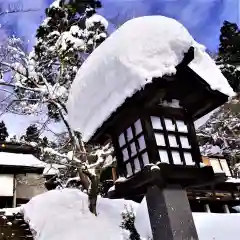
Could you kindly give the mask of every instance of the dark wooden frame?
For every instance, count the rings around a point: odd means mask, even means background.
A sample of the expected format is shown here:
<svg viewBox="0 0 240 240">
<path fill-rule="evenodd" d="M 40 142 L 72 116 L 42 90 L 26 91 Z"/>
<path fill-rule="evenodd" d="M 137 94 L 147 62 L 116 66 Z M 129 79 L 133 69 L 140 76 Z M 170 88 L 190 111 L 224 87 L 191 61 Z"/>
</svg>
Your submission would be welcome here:
<svg viewBox="0 0 240 240">
<path fill-rule="evenodd" d="M 0 174 L 23 174 L 30 173 L 43 174 L 44 168 L 45 167 L 34 167 L 26 166 L 6 165 L 0 165 Z"/>
<path fill-rule="evenodd" d="M 144 167 L 144 163 L 142 158 L 142 154 L 147 153 L 148 155 L 149 162 L 154 164 L 161 161 L 158 151 L 162 149 L 167 151 L 170 164 L 174 164 L 171 152 L 174 150 L 179 152 L 183 165 L 186 166 L 186 163 L 184 157 L 183 152 L 187 152 L 191 154 L 192 158 L 196 165 L 194 166 L 200 167 L 201 157 L 199 149 L 197 142 L 195 130 L 193 122 L 191 118 L 184 109 L 175 109 L 167 107 L 158 106 L 154 106 L 141 112 L 139 119 L 137 119 L 129 126 L 125 128 L 118 127 L 118 129 L 115 129 L 115 133 L 112 137 L 112 141 L 116 151 L 116 156 L 118 164 L 118 171 L 120 175 L 127 176 L 126 169 L 126 165 L 131 162 L 132 171 L 134 174 L 135 170 L 133 161 L 137 156 L 142 170 Z M 178 132 L 176 128 L 175 131 L 171 131 L 167 130 L 163 118 L 166 117 L 170 119 L 175 122 L 178 120 L 183 121 L 186 125 L 188 129 L 187 133 Z M 163 130 L 159 130 L 153 129 L 151 121 L 151 116 L 155 116 L 160 118 Z M 156 133 L 161 133 L 164 135 L 166 146 L 157 146 L 154 134 Z M 174 135 L 179 146 L 180 147 L 171 147 L 168 138 L 168 134 Z M 183 148 L 181 145 L 180 136 L 187 137 L 189 144 L 192 148 Z M 134 125 L 137 120 L 139 120 L 142 128 L 142 133 L 136 134 L 135 130 Z M 138 140 L 142 135 L 145 141 L 146 149 L 141 150 L 138 144 Z M 125 141 L 124 145 L 120 146 L 118 141 L 120 134 L 124 134 Z M 129 157 L 130 158 L 124 162 L 122 151 L 123 149 L 127 149 Z M 130 145 L 135 142 L 136 149 L 138 154 L 132 155 Z M 127 136 L 127 129 L 131 129 L 133 137 L 129 142 Z"/>
<path fill-rule="evenodd" d="M 9 142 L 0 141 L 0 152 L 20 153 L 25 154 L 38 154 L 40 152 L 40 148 L 31 146 L 31 145 L 21 143 Z"/>
<path fill-rule="evenodd" d="M 212 90 L 208 84 L 192 70 L 189 67 L 180 65 L 175 76 L 165 76 L 161 79 L 157 78 L 153 80 L 151 84 L 147 84 L 144 89 L 137 91 L 131 98 L 127 98 L 123 104 L 108 118 L 96 132 L 89 141 L 89 143 L 98 143 L 103 144 L 108 141 L 118 128 L 118 126 L 124 126 L 126 127 L 136 120 L 136 116 L 139 116 L 143 110 L 153 106 L 156 106 L 162 98 L 166 97 L 168 99 L 178 99 L 193 121 L 198 119 L 225 103 L 229 97 L 216 90 Z"/>
</svg>

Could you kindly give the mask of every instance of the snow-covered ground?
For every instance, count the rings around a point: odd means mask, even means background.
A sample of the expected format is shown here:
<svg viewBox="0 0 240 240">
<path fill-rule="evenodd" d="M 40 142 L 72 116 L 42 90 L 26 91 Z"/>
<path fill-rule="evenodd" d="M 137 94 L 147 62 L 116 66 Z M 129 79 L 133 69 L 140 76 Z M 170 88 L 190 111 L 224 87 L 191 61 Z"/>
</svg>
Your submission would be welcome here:
<svg viewBox="0 0 240 240">
<path fill-rule="evenodd" d="M 62 190 L 53 190 L 33 198 L 30 202 L 23 207 L 23 212 L 25 216 L 25 219 L 30 221 L 30 227 L 34 229 L 37 233 L 36 240 L 64 240 L 68 239 L 75 240 L 83 239 L 94 240 L 118 240 L 122 239 L 122 235 L 120 233 L 121 214 L 124 210 L 124 205 L 132 205 L 136 210 L 137 204 L 131 201 L 117 200 L 112 200 L 100 198 L 98 202 L 98 216 L 96 217 L 91 213 L 89 212 L 88 208 L 87 195 L 75 189 L 66 189 Z"/>
<path fill-rule="evenodd" d="M 125 204 L 129 209 L 131 205 L 136 214 L 136 220 L 135 224 L 138 231 L 141 235 L 142 239 L 147 240 L 151 233 L 146 206 L 146 202 L 143 201 L 140 205 L 131 201 L 121 200 L 112 200 L 103 198 L 99 198 L 98 203 L 98 216 L 96 217 L 88 211 L 87 195 L 75 189 L 65 189 L 61 190 L 54 190 L 35 197 L 27 204 L 20 209 L 24 214 L 26 220 L 30 222 L 30 227 L 36 231 L 36 240 L 64 240 L 68 239 L 75 240 L 81 239 L 96 240 L 123 240 L 128 235 L 120 229 L 120 224 L 122 219 L 121 214 L 125 209 Z M 202 213 L 194 213 L 193 215 L 199 237 L 200 240 L 226 240 L 228 239 L 235 240 L 239 239 L 239 234 L 238 227 L 240 223 L 240 214 L 224 214 Z"/>
</svg>

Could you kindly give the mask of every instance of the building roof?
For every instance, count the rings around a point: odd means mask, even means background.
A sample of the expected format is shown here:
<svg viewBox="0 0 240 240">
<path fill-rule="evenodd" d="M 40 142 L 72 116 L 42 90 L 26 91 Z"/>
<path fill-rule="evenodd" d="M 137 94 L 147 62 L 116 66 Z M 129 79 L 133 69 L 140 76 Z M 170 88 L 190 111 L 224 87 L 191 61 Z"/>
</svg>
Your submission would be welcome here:
<svg viewBox="0 0 240 240">
<path fill-rule="evenodd" d="M 31 154 L 35 154 L 39 152 L 39 148 L 31 145 L 18 142 L 14 142 L 0 141 L 0 152 L 9 152 L 14 153 Z"/>
<path fill-rule="evenodd" d="M 3 173 L 24 173 L 31 172 L 42 173 L 44 168 L 47 164 L 41 161 L 31 154 L 14 153 L 6 152 L 0 152 L 0 174 Z"/>
</svg>

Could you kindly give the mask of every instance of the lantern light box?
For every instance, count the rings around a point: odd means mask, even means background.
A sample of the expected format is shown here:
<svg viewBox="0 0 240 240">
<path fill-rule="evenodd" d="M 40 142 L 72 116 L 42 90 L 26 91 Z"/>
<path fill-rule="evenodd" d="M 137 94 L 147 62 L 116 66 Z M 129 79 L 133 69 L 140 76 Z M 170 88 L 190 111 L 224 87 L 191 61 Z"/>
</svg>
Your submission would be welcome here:
<svg viewBox="0 0 240 240">
<path fill-rule="evenodd" d="M 151 163 L 165 163 L 179 165 L 185 165 L 192 166 L 199 165 L 199 159 L 200 155 L 193 150 L 191 142 L 191 141 L 195 141 L 194 134 L 196 133 L 192 131 L 193 126 L 177 116 L 171 118 L 162 116 L 150 116 L 144 120 L 139 119 L 130 126 L 122 133 L 119 135 L 118 140 L 117 147 L 119 150 L 120 154 L 119 158 L 121 158 L 125 165 L 124 174 L 127 178 L 141 171 L 143 168 Z M 149 149 L 148 144 L 151 144 L 150 148 L 154 149 L 155 157 L 150 160 L 148 150 Z M 151 126 L 151 133 L 144 135 L 147 131 L 146 126 Z M 182 109 L 178 109 L 178 113 L 182 113 Z M 152 139 L 146 140 L 150 134 Z M 172 109 L 163 109 L 170 112 Z M 192 145 L 196 147 L 196 142 Z"/>
</svg>

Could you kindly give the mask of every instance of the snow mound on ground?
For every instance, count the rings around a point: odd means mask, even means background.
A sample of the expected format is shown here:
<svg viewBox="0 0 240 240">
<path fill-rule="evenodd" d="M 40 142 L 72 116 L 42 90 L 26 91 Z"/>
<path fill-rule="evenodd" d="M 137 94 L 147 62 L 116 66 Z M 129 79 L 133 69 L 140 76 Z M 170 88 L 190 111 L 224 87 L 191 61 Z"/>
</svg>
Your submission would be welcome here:
<svg viewBox="0 0 240 240">
<path fill-rule="evenodd" d="M 99 199 L 97 208 L 98 212 L 98 216 L 96 218 L 88 209 L 88 202 L 87 195 L 76 189 L 65 189 L 61 190 L 54 190 L 35 197 L 27 204 L 22 209 L 26 221 L 30 221 L 30 227 L 35 230 L 37 234 L 36 237 L 37 240 L 64 240 L 68 239 L 75 240 L 83 239 L 94 240 L 122 240 L 120 225 L 122 219 L 121 214 L 124 210 L 125 205 L 129 206 L 132 205 L 135 209 L 137 204 L 131 201 L 119 200 L 112 200 L 101 198 Z"/>
<path fill-rule="evenodd" d="M 204 213 L 193 213 L 194 223 L 195 221 L 196 229 L 198 234 L 199 240 L 226 240 L 228 239 L 235 240 L 239 239 L 239 233 L 238 226 L 240 222 L 240 214 L 226 214 Z M 135 227 L 142 238 L 147 239 L 152 238 L 152 233 L 149 220 L 146 200 L 145 197 L 142 202 L 139 206 L 136 213 Z"/>
<path fill-rule="evenodd" d="M 205 47 L 197 43 L 182 24 L 173 19 L 162 16 L 148 16 L 133 19 L 125 23 L 99 46 L 88 58 L 80 68 L 72 85 L 67 105 L 69 114 L 69 121 L 72 127 L 82 133 L 83 141 L 88 141 L 95 132 L 110 115 L 124 102 L 127 97 L 131 97 L 134 93 L 144 87 L 146 84 L 151 83 L 153 77 L 161 77 L 164 75 L 171 75 L 176 73 L 176 67 L 182 60 L 185 54 L 192 45 L 195 49 L 195 59 L 190 63 L 189 67 L 202 77 L 214 90 L 218 90 L 227 95 L 231 96 L 235 95 L 233 91 L 219 69 L 214 62 L 205 51 Z"/>
<path fill-rule="evenodd" d="M 142 240 L 148 240 L 152 236 L 145 197 L 141 204 L 125 200 L 112 200 L 104 198 L 99 198 L 97 207 L 98 215 L 96 218 L 88 209 L 88 204 L 87 195 L 75 189 L 64 189 L 62 190 L 53 190 L 37 196 L 21 207 L 21 211 L 24 215 L 24 217 L 36 234 L 35 240 L 64 240 L 68 239 L 75 240 L 83 239 L 92 240 L 123 240 L 124 233 L 120 227 L 122 219 L 121 215 L 126 206 L 133 209 L 136 214 L 135 226 Z M 225 214 L 203 213 L 193 213 L 194 219 L 199 237 L 199 240 L 226 240 L 228 239 L 235 240 L 239 239 L 239 235 L 238 226 L 240 222 L 240 214 Z"/>
</svg>

